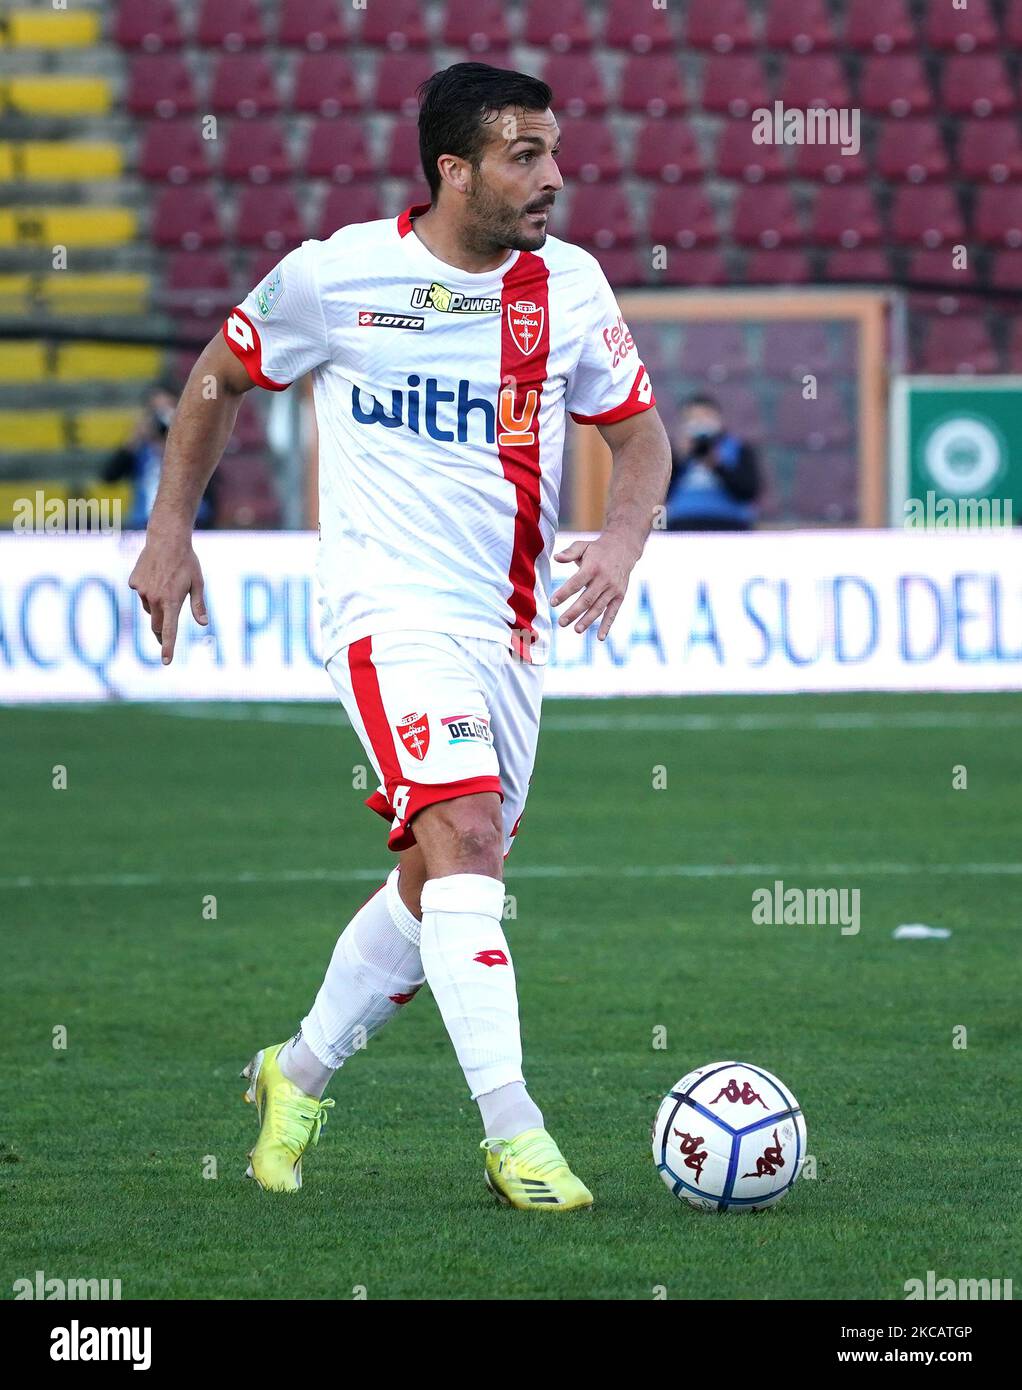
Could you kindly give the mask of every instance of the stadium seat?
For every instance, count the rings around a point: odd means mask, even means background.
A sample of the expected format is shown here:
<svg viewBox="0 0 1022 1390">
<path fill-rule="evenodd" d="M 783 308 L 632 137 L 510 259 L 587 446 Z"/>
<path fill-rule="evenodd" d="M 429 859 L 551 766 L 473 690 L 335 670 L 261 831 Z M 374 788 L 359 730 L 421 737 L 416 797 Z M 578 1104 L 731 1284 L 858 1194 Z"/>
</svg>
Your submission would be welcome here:
<svg viewBox="0 0 1022 1390">
<path fill-rule="evenodd" d="M 703 171 L 702 158 L 692 125 L 686 118 L 648 118 L 636 133 L 632 164 L 635 174 L 664 183 L 675 183 L 693 176 L 700 176 Z"/>
<path fill-rule="evenodd" d="M 856 181 L 867 176 L 870 171 L 863 146 L 855 153 L 845 154 L 840 146 L 821 143 L 817 144 L 804 143 L 794 146 L 794 170 L 796 177 L 817 183 L 836 184 Z"/>
<path fill-rule="evenodd" d="M 83 449 L 109 451 L 119 448 L 130 438 L 137 421 L 137 410 L 112 407 L 98 407 L 75 412 L 68 421 L 70 437 L 76 446 Z"/>
<path fill-rule="evenodd" d="M 941 92 L 943 105 L 951 114 L 981 117 L 1004 114 L 1016 110 L 1016 94 L 1003 59 L 999 55 L 983 53 L 966 55 L 954 54 L 945 59 Z"/>
<path fill-rule="evenodd" d="M 676 48 L 677 42 L 667 10 L 649 7 L 637 11 L 634 0 L 611 0 L 608 11 L 604 33 L 604 41 L 611 49 L 630 49 L 636 53 L 643 54 L 655 51 L 670 51 Z"/>
<path fill-rule="evenodd" d="M 165 48 L 180 46 L 184 40 L 184 35 L 174 0 L 120 0 L 114 31 L 115 41 L 123 48 L 139 48 L 148 53 L 155 53 Z"/>
<path fill-rule="evenodd" d="M 607 95 L 599 68 L 591 56 L 580 54 L 555 54 L 547 60 L 543 70 L 543 80 L 553 89 L 553 105 L 572 118 L 598 114 L 606 110 L 608 104 Z"/>
<path fill-rule="evenodd" d="M 879 247 L 860 247 L 850 249 L 839 249 L 830 253 L 825 263 L 825 278 L 832 282 L 873 283 L 884 284 L 889 283 L 892 277 L 889 257 L 886 249 Z"/>
<path fill-rule="evenodd" d="M 63 417 L 54 411 L 32 410 L 0 410 L 0 454 L 26 452 L 52 453 L 63 449 L 67 446 Z"/>
<path fill-rule="evenodd" d="M 592 244 L 602 250 L 630 245 L 635 241 L 634 201 L 622 187 L 613 185 L 607 186 L 581 185 L 573 189 L 568 222 L 567 240 Z"/>
<path fill-rule="evenodd" d="M 409 118 L 397 118 L 392 125 L 388 139 L 386 156 L 383 171 L 389 176 L 406 178 L 416 175 L 421 169 L 419 154 L 417 122 Z"/>
<path fill-rule="evenodd" d="M 558 53 L 591 48 L 593 36 L 585 0 L 527 0 L 524 19 L 523 40 L 526 44 Z"/>
<path fill-rule="evenodd" d="M 510 43 L 511 35 L 507 22 L 507 7 L 499 0 L 447 0 L 442 36 L 444 45 L 466 49 L 470 55 L 483 55 L 493 48 L 504 49 Z"/>
<path fill-rule="evenodd" d="M 133 241 L 137 231 L 135 212 L 126 208 L 94 206 L 19 206 L 0 209 L 0 245 L 32 248 L 61 246 L 80 247 L 108 247 Z"/>
<path fill-rule="evenodd" d="M 583 117 L 568 124 L 557 162 L 561 174 L 567 178 L 578 179 L 586 184 L 617 178 L 621 173 L 622 163 L 613 124 L 604 118 Z"/>
<path fill-rule="evenodd" d="M 423 17 L 424 6 L 417 0 L 388 0 L 385 5 L 369 4 L 365 6 L 359 40 L 363 44 L 400 53 L 410 48 L 419 48 L 428 46 L 430 39 Z"/>
<path fill-rule="evenodd" d="M 139 174 L 144 178 L 162 180 L 177 184 L 208 177 L 211 171 L 210 151 L 215 142 L 203 140 L 198 120 L 194 118 L 185 120 L 151 121 L 145 125 L 138 165 Z"/>
<path fill-rule="evenodd" d="M 648 262 L 633 248 L 622 246 L 602 247 L 590 244 L 584 248 L 598 260 L 608 281 L 613 288 L 642 286 L 646 278 Z"/>
<path fill-rule="evenodd" d="M 843 42 L 853 50 L 886 54 L 915 47 L 917 42 L 907 0 L 885 0 L 881 5 L 875 0 L 848 0 L 848 10 Z"/>
<path fill-rule="evenodd" d="M 13 183 L 16 179 L 28 182 L 94 182 L 117 179 L 123 172 L 123 153 L 120 146 L 112 142 L 52 140 L 30 140 L 11 145 L 0 145 L 0 180 Z"/>
<path fill-rule="evenodd" d="M 328 53 L 311 53 L 302 55 L 297 65 L 294 78 L 293 109 L 300 112 L 314 112 L 326 118 L 332 118 L 344 111 L 361 110 L 362 101 L 349 60 L 340 54 Z"/>
<path fill-rule="evenodd" d="M 749 183 L 760 183 L 766 180 L 788 177 L 783 146 L 774 144 L 757 144 L 753 139 L 754 126 L 748 121 L 730 121 L 723 126 L 718 146 L 715 164 L 717 174 L 723 178 L 740 179 Z"/>
<path fill-rule="evenodd" d="M 1022 249 L 998 251 L 994 257 L 990 277 L 990 283 L 997 288 L 1015 291 L 1022 291 Z"/>
<path fill-rule="evenodd" d="M 756 41 L 746 0 L 689 0 L 684 39 L 688 47 L 727 54 L 735 49 L 751 48 Z"/>
<path fill-rule="evenodd" d="M 742 189 L 735 205 L 732 230 L 733 240 L 742 245 L 757 245 L 768 250 L 801 242 L 805 237 L 788 185 L 765 185 L 760 187 Z"/>
<path fill-rule="evenodd" d="M 792 365 L 792 383 L 781 393 L 777 402 L 775 429 L 777 442 L 813 451 L 848 443 L 854 434 L 851 417 L 836 382 L 832 380 L 816 399 L 804 399 L 799 379 L 807 372 L 818 373 L 818 365 L 804 361 L 794 367 L 799 354 L 792 354 L 787 359 Z"/>
<path fill-rule="evenodd" d="M 223 244 L 224 238 L 218 208 L 218 200 L 211 189 L 204 185 L 187 185 L 182 187 L 168 187 L 161 192 L 153 208 L 150 238 L 158 246 L 178 246 L 188 251 Z"/>
<path fill-rule="evenodd" d="M 765 434 L 765 425 L 759 393 L 747 385 L 732 380 L 715 387 L 713 393 L 721 407 L 729 431 L 754 442 Z"/>
<path fill-rule="evenodd" d="M 256 47 L 266 44 L 266 35 L 263 28 L 258 0 L 203 0 L 196 30 L 196 40 L 201 46 L 222 48 L 230 52 L 237 52 L 248 47 Z"/>
<path fill-rule="evenodd" d="M 670 186 L 657 189 L 653 195 L 648 222 L 648 237 L 653 243 L 686 249 L 716 241 L 718 236 L 715 213 L 702 185 L 688 186 Z"/>
<path fill-rule="evenodd" d="M 813 208 L 811 238 L 819 246 L 841 246 L 847 251 L 856 246 L 875 246 L 883 231 L 872 190 L 867 183 L 840 183 L 840 185 L 820 189 Z"/>
<path fill-rule="evenodd" d="M 1022 178 L 1022 136 L 1018 122 L 1013 118 L 966 119 L 959 123 L 958 164 L 961 175 L 967 179 L 1001 183 Z"/>
<path fill-rule="evenodd" d="M 659 54 L 646 56 L 632 54 L 625 62 L 619 87 L 618 104 L 624 111 L 642 112 L 656 119 L 679 114 L 688 107 L 688 99 L 683 73 L 676 56 Z"/>
<path fill-rule="evenodd" d="M 704 67 L 701 104 L 705 111 L 727 114 L 739 118 L 747 116 L 752 109 L 767 106 L 772 99 L 761 59 L 757 55 L 743 54 L 722 56 L 714 54 L 708 58 Z"/>
<path fill-rule="evenodd" d="M 860 80 L 860 103 L 867 113 L 879 115 L 888 114 L 901 118 L 913 114 L 926 114 L 933 110 L 934 98 L 922 60 L 918 55 L 897 53 L 887 56 L 872 56 L 865 60 Z"/>
<path fill-rule="evenodd" d="M 57 351 L 54 375 L 59 382 L 80 383 L 95 381 L 127 381 L 150 382 L 159 375 L 163 353 L 156 347 L 115 344 L 91 341 L 82 341 L 61 345 Z M 182 196 L 180 191 L 168 190 L 178 197 Z"/>
<path fill-rule="evenodd" d="M 812 54 L 804 56 L 793 55 L 786 60 L 784 74 L 778 95 L 787 108 L 831 107 L 838 108 L 851 106 L 851 94 L 840 58 L 832 54 Z"/>
<path fill-rule="evenodd" d="M 251 395 L 243 401 L 237 416 L 234 429 L 225 449 L 227 454 L 264 452 L 266 445 L 266 430 L 261 413 Z"/>
<path fill-rule="evenodd" d="M 672 247 L 667 254 L 664 267 L 655 271 L 652 277 L 657 284 L 686 285 L 695 287 L 724 285 L 732 282 L 724 255 L 717 249 L 701 249 L 680 251 Z"/>
<path fill-rule="evenodd" d="M 335 187 L 330 189 L 321 211 L 319 228 L 316 234 L 320 239 L 327 239 L 339 228 L 356 223 L 377 220 L 383 215 L 376 186 L 371 183 L 353 185 L 349 187 Z"/>
<path fill-rule="evenodd" d="M 229 309 L 237 301 L 232 292 L 232 279 L 229 266 L 223 254 L 215 251 L 178 251 L 170 252 L 160 298 L 172 308 L 184 307 L 201 316 L 211 314 L 215 308 Z"/>
<path fill-rule="evenodd" d="M 932 250 L 945 242 L 960 242 L 965 234 L 965 228 L 955 190 L 947 184 L 930 184 L 923 187 L 902 187 L 896 191 L 892 206 L 891 229 L 895 242 L 902 244 L 920 244 Z"/>
<path fill-rule="evenodd" d="M 786 285 L 807 284 L 815 279 L 811 261 L 805 252 L 795 249 L 766 250 L 759 249 L 751 252 L 746 263 L 745 278 L 749 283 Z"/>
<path fill-rule="evenodd" d="M 881 124 L 876 150 L 876 170 L 883 178 L 918 183 L 944 177 L 948 174 L 949 161 L 939 125 L 936 121 L 924 118 L 908 118 L 904 120 L 887 120 Z"/>
<path fill-rule="evenodd" d="M 979 240 L 986 244 L 1001 245 L 1013 248 L 1022 247 L 1022 185 L 984 186 L 979 190 L 974 213 L 974 231 Z"/>
<path fill-rule="evenodd" d="M 282 254 L 296 246 L 306 237 L 306 231 L 294 190 L 288 185 L 267 185 L 260 187 L 245 186 L 241 190 L 237 205 L 234 233 L 234 241 L 243 246 L 263 246 Z"/>
<path fill-rule="evenodd" d="M 919 364 L 921 370 L 938 374 L 979 374 L 996 372 L 999 368 L 999 358 L 983 317 L 956 314 L 951 316 L 934 315 L 924 322 L 922 347 Z"/>
<path fill-rule="evenodd" d="M 824 323 L 792 319 L 768 322 L 763 329 L 762 355 L 766 375 L 799 380 L 808 373 L 820 375 L 830 372 L 834 367 L 830 339 Z"/>
<path fill-rule="evenodd" d="M 169 118 L 182 113 L 193 112 L 198 108 L 190 68 L 180 57 L 172 55 L 146 56 L 133 57 L 130 69 L 127 99 L 128 110 L 135 115 L 156 115 L 162 118 Z"/>
<path fill-rule="evenodd" d="M 59 49 L 92 47 L 99 41 L 101 33 L 100 16 L 92 11 L 73 13 L 62 6 L 58 12 L 39 9 L 18 8 L 5 14 L 0 43 L 12 49 Z"/>
<path fill-rule="evenodd" d="M 433 57 L 424 53 L 392 53 L 384 53 L 377 66 L 374 103 L 378 109 L 399 112 L 409 117 L 416 117 L 418 111 L 417 88 L 432 75 L 436 67 Z"/>
<path fill-rule="evenodd" d="M 256 119 L 248 121 L 233 121 L 227 134 L 226 145 L 221 172 L 225 178 L 241 180 L 245 179 L 262 185 L 272 179 L 287 177 L 293 172 L 283 127 L 274 119 Z"/>
<path fill-rule="evenodd" d="M 101 273 L 91 272 L 79 274 L 65 272 L 45 277 L 39 289 L 39 296 L 50 314 L 61 316 L 72 314 L 100 314 L 123 315 L 143 312 L 148 305 L 150 283 L 148 275 L 133 273 Z"/>
<path fill-rule="evenodd" d="M 715 323 L 711 321 L 701 321 L 697 324 L 691 322 L 685 326 L 679 361 L 679 370 L 688 376 L 719 382 L 748 372 L 750 366 L 744 327 L 737 323 Z"/>
<path fill-rule="evenodd" d="M 949 244 L 938 248 L 923 248 L 913 251 L 909 259 L 908 270 L 909 280 L 923 284 L 941 285 L 966 290 L 977 282 L 975 267 L 970 263 L 967 269 L 955 269 L 953 247 Z"/>
<path fill-rule="evenodd" d="M 834 38 L 824 0 L 769 0 L 766 18 L 765 38 L 767 46 L 792 49 L 795 53 L 804 54 L 833 47 Z"/>
<path fill-rule="evenodd" d="M 374 174 L 376 167 L 367 145 L 363 122 L 348 118 L 331 121 L 318 121 L 311 130 L 303 171 L 311 177 L 327 177 L 339 183 L 345 183 Z"/>
<path fill-rule="evenodd" d="M 276 39 L 281 46 L 305 48 L 311 52 L 320 52 L 328 48 L 340 46 L 348 41 L 347 27 L 343 18 L 346 9 L 340 6 L 339 0 L 284 0 Z"/>
<path fill-rule="evenodd" d="M 1007 44 L 1017 49 L 1022 46 L 1022 0 L 1007 0 L 1006 12 L 1004 18 L 1004 38 Z"/>
<path fill-rule="evenodd" d="M 994 47 L 999 39 L 997 26 L 989 5 L 989 0 L 969 0 L 966 8 L 955 8 L 947 4 L 929 5 L 923 29 L 924 40 L 934 49 L 971 53 L 975 50 Z"/>
<path fill-rule="evenodd" d="M 809 523 L 826 523 L 837 525 L 857 521 L 859 514 L 859 465 L 853 449 L 824 449 L 814 451 L 796 450 L 791 490 L 791 501 L 795 519 Z"/>
<path fill-rule="evenodd" d="M 112 104 L 111 83 L 103 77 L 34 75 L 29 76 L 13 76 L 5 80 L 0 96 L 10 110 L 28 116 L 76 117 L 107 114 Z"/>
<path fill-rule="evenodd" d="M 265 56 L 254 53 L 224 54 L 219 58 L 209 87 L 207 99 L 211 110 L 218 113 L 233 113 L 245 118 L 274 113 L 280 109 L 282 103 L 271 64 Z"/>
<path fill-rule="evenodd" d="M 215 525 L 219 528 L 242 528 L 271 529 L 280 526 L 281 508 L 271 471 L 263 453 L 226 453 L 218 467 L 214 495 Z"/>
</svg>

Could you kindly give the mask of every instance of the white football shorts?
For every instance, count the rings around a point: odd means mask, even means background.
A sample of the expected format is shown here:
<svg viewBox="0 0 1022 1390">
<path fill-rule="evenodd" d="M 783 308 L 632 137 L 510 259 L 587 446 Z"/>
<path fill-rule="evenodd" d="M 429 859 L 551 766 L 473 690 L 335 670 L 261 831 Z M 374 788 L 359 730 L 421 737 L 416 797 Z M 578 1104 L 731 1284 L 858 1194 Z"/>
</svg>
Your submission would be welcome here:
<svg viewBox="0 0 1022 1390">
<path fill-rule="evenodd" d="M 495 791 L 501 796 L 505 855 L 510 851 L 524 808 L 534 763 L 538 736 L 544 667 L 517 659 L 502 642 L 436 632 L 400 630 L 363 638 L 341 649 L 326 665 L 342 702 L 379 779 L 380 786 L 365 803 L 391 823 L 388 846 L 397 852 L 415 844 L 413 818 L 431 804 L 478 792 Z"/>
</svg>

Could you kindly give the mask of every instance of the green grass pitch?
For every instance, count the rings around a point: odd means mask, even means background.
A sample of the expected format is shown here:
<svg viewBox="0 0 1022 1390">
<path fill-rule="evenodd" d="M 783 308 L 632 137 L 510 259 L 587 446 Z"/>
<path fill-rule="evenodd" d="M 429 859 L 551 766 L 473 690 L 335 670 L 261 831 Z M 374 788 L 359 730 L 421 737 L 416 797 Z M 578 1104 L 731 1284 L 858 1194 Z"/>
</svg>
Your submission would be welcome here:
<svg viewBox="0 0 1022 1390">
<path fill-rule="evenodd" d="M 908 1278 L 1018 1277 L 1019 886 L 1022 699 L 1012 696 L 834 696 L 547 703 L 530 803 L 506 877 L 518 914 L 507 926 L 520 983 L 527 1078 L 553 1133 L 596 1195 L 595 1210 L 562 1218 L 505 1211 L 484 1190 L 478 1118 L 427 989 L 333 1081 L 336 1105 L 296 1198 L 273 1198 L 241 1178 L 257 1128 L 238 1073 L 255 1049 L 288 1036 L 314 995 L 338 932 L 388 869 L 382 822 L 362 807 L 351 772 L 365 757 L 338 710 L 325 706 L 15 708 L 0 714 L 4 1050 L 0 1087 L 0 1297 L 22 1276 L 121 1278 L 123 1298 L 553 1298 L 668 1299 L 903 1298 Z M 818 1171 L 770 1212 L 700 1215 L 673 1199 L 652 1168 L 648 1131 L 660 1097 L 691 1067 L 736 1056 L 775 1071 L 800 1098 Z M 778 878 L 788 886 L 860 889 L 862 930 L 752 923 L 752 890 Z M 893 941 L 891 931 L 909 921 L 951 928 L 950 940 Z M 52 788 L 55 766 L 67 767 L 67 790 Z M 966 767 L 967 789 L 953 789 L 953 767 Z M 207 894 L 216 895 L 216 920 L 202 915 Z"/>
</svg>

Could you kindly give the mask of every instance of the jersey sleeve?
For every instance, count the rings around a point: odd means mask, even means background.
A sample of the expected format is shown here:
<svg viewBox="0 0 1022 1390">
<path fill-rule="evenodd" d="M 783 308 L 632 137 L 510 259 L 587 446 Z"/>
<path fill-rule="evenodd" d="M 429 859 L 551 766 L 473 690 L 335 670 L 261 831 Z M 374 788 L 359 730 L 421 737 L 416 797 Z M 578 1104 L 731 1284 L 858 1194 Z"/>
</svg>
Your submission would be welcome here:
<svg viewBox="0 0 1022 1390">
<path fill-rule="evenodd" d="M 589 305 L 582 350 L 578 363 L 567 384 L 565 404 L 574 421 L 584 424 L 610 424 L 650 408 L 656 403 L 647 370 L 639 360 L 633 339 L 621 314 L 612 290 L 599 266 L 594 264 L 595 291 Z"/>
<path fill-rule="evenodd" d="M 314 249 L 319 243 L 306 242 L 283 258 L 264 280 L 228 315 L 222 330 L 227 345 L 243 364 L 254 383 L 269 390 L 284 390 L 297 379 L 328 359 L 329 353 L 326 328 L 315 270 Z"/>
</svg>

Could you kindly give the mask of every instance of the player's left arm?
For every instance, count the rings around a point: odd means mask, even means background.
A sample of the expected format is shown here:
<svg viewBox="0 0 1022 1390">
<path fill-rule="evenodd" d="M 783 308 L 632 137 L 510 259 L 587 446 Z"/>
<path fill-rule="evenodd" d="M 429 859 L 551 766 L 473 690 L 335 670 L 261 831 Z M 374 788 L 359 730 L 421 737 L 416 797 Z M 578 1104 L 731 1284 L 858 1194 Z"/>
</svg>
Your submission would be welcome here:
<svg viewBox="0 0 1022 1390">
<path fill-rule="evenodd" d="M 575 630 L 582 633 L 602 615 L 597 635 L 599 641 L 606 639 L 623 601 L 632 569 L 640 558 L 657 509 L 664 501 L 671 471 L 671 455 L 668 437 L 655 406 L 612 423 L 596 426 L 612 451 L 613 463 L 604 528 L 596 539 L 575 541 L 553 556 L 559 562 L 577 561 L 578 569 L 558 590 L 551 602 L 556 607 L 577 594 L 575 602 L 558 617 L 559 627 L 575 622 Z"/>
</svg>

